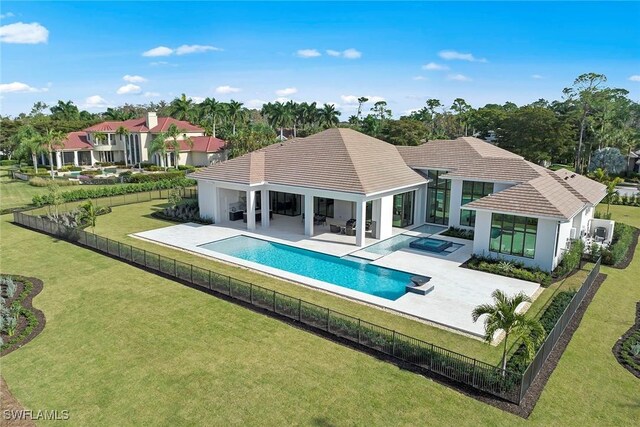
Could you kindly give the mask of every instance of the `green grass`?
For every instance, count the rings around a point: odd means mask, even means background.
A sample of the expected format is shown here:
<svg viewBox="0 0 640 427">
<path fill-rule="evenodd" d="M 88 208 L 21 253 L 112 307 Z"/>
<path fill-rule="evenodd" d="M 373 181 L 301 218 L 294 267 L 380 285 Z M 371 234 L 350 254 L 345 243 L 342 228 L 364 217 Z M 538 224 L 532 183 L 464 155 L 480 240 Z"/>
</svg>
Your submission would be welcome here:
<svg viewBox="0 0 640 427">
<path fill-rule="evenodd" d="M 603 269 L 610 276 L 600 289 L 528 421 L 493 408 L 425 378 L 288 325 L 68 243 L 11 225 L 6 214 L 0 223 L 2 271 L 39 277 L 45 281 L 45 288 L 33 303 L 45 313 L 48 322 L 42 335 L 18 351 L 2 358 L 2 373 L 15 396 L 30 409 L 69 409 L 72 425 L 193 425 L 197 424 L 254 425 L 534 425 L 632 425 L 640 415 L 640 382 L 615 361 L 610 348 L 632 322 L 635 302 L 639 299 L 640 260 L 637 256 L 627 270 Z M 116 222 L 117 215 L 100 217 L 97 231 L 124 239 L 125 231 L 162 225 L 163 221 L 141 216 L 140 223 Z M 414 335 L 424 333 L 422 324 L 413 321 L 405 326 L 415 328 Z M 611 207 L 615 217 L 630 214 L 624 207 Z M 320 293 L 299 288 L 309 299 Z M 251 278 L 249 271 L 232 269 Z M 149 249 L 158 251 L 158 245 L 149 244 Z M 373 309 L 360 306 L 369 315 Z"/>
</svg>

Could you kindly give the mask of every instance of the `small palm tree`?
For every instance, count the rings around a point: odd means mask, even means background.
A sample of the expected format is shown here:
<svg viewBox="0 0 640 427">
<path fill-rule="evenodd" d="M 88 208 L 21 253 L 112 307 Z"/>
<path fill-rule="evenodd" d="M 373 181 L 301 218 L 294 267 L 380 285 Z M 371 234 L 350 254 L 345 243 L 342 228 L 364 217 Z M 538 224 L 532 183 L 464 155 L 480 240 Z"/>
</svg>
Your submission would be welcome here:
<svg viewBox="0 0 640 427">
<path fill-rule="evenodd" d="M 319 110 L 321 123 L 327 128 L 334 127 L 339 123 L 339 117 L 341 114 L 341 112 L 336 110 L 335 106 L 332 104 L 324 104 L 322 108 Z"/>
<path fill-rule="evenodd" d="M 543 327 L 537 320 L 527 317 L 522 313 L 518 313 L 517 309 L 520 304 L 532 301 L 527 295 L 521 292 L 512 297 L 508 297 L 505 293 L 497 289 L 491 294 L 494 300 L 494 304 L 483 304 L 478 306 L 473 310 L 472 315 L 473 321 L 476 322 L 481 316 L 486 315 L 484 322 L 485 326 L 485 334 L 484 338 L 486 342 L 491 343 L 496 332 L 501 330 L 505 332 L 504 345 L 502 360 L 502 370 L 506 369 L 507 344 L 510 336 L 515 336 L 521 338 L 531 358 L 536 348 L 544 338 L 545 332 Z"/>
<path fill-rule="evenodd" d="M 17 154 L 21 156 L 30 156 L 32 160 L 36 175 L 38 170 L 37 155 L 44 151 L 42 137 L 34 127 L 30 125 L 25 125 L 20 127 L 16 133 L 12 138 L 15 142 L 17 146 Z"/>
<path fill-rule="evenodd" d="M 150 144 L 149 151 L 151 155 L 156 154 L 159 156 L 161 162 L 161 166 L 164 166 L 166 172 L 168 165 L 167 157 L 169 148 L 167 141 L 168 135 L 165 133 L 158 133 L 153 139 Z"/>
<path fill-rule="evenodd" d="M 42 141 L 45 148 L 49 156 L 50 172 L 52 179 L 54 175 L 53 160 L 53 152 L 58 149 L 64 148 L 64 135 L 62 132 L 50 129 L 49 129 L 43 137 Z"/>
<path fill-rule="evenodd" d="M 171 124 L 164 135 L 171 140 L 171 149 L 173 150 L 175 159 L 175 163 L 174 167 L 178 168 L 177 167 L 179 162 L 180 144 L 178 139 L 181 135 L 185 135 L 183 140 L 189 147 L 193 147 L 193 141 L 190 137 L 186 137 L 186 135 L 183 130 L 179 129 L 175 124 Z"/>
<path fill-rule="evenodd" d="M 231 100 L 228 105 L 227 110 L 228 115 L 230 120 L 232 124 L 232 134 L 235 135 L 236 133 L 236 126 L 238 121 L 244 118 L 245 111 L 243 107 L 243 103 L 233 100 Z"/>
<path fill-rule="evenodd" d="M 82 223 L 86 223 L 92 227 L 92 233 L 95 229 L 98 213 L 98 209 L 91 199 L 88 200 L 80 206 L 80 218 Z"/>
<path fill-rule="evenodd" d="M 124 150 L 124 156 L 125 166 L 128 166 L 128 162 L 127 143 L 126 138 L 130 133 L 128 129 L 123 126 L 119 126 L 115 133 L 120 136 L 121 141 L 123 142 Z"/>
</svg>

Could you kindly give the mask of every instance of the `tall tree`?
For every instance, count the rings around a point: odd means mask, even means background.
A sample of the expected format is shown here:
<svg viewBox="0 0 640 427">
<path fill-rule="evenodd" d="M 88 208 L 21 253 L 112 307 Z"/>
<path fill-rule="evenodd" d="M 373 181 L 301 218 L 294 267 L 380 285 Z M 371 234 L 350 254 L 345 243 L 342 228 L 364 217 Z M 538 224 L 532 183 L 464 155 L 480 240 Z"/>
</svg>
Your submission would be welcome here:
<svg viewBox="0 0 640 427">
<path fill-rule="evenodd" d="M 178 98 L 176 98 L 169 104 L 169 112 L 170 116 L 179 120 L 191 120 L 193 116 L 194 112 L 194 107 L 192 99 L 188 99 L 184 93 Z"/>
<path fill-rule="evenodd" d="M 218 101 L 214 98 L 207 98 L 200 104 L 202 111 L 203 115 L 210 120 L 212 132 L 212 136 L 216 138 L 216 126 L 226 113 L 226 109 L 224 104 Z"/>
<path fill-rule="evenodd" d="M 52 118 L 56 120 L 64 120 L 68 121 L 73 120 L 79 120 L 79 111 L 76 105 L 71 101 L 66 102 L 59 100 L 56 105 L 50 108 L 52 114 Z"/>
<path fill-rule="evenodd" d="M 515 336 L 521 338 L 531 358 L 536 347 L 541 343 L 544 338 L 545 332 L 540 322 L 533 318 L 529 318 L 523 313 L 516 312 L 521 303 L 531 302 L 531 299 L 525 294 L 521 292 L 512 297 L 508 297 L 505 293 L 497 289 L 492 294 L 493 304 L 483 304 L 476 307 L 472 313 L 472 318 L 475 323 L 481 316 L 486 315 L 484 322 L 485 328 L 485 341 L 489 343 L 493 341 L 495 333 L 501 330 L 505 332 L 502 361 L 502 369 L 506 371 L 507 353 L 507 347 L 509 336 Z"/>
<path fill-rule="evenodd" d="M 158 133 L 152 140 L 149 149 L 150 154 L 152 155 L 156 154 L 160 160 L 160 166 L 165 168 L 164 169 L 166 172 L 168 168 L 168 155 L 170 150 L 170 146 L 168 140 L 168 135 L 165 133 Z"/>
<path fill-rule="evenodd" d="M 119 136 L 124 148 L 124 156 L 125 166 L 128 166 L 128 155 L 127 142 L 127 138 L 130 133 L 128 129 L 127 128 L 123 126 L 119 126 L 116 131 L 115 134 Z"/>
<path fill-rule="evenodd" d="M 357 99 L 358 103 L 358 107 L 356 116 L 359 121 L 361 118 L 362 108 L 363 104 L 364 104 L 370 100 L 366 97 L 360 97 Z"/>
<path fill-rule="evenodd" d="M 460 128 L 460 136 L 468 136 L 468 123 L 470 114 L 472 110 L 471 106 L 462 98 L 456 98 L 453 102 L 451 109 L 453 111 L 457 114 L 458 119 Z"/>
<path fill-rule="evenodd" d="M 243 107 L 243 103 L 233 100 L 231 100 L 228 105 L 227 112 L 230 120 L 232 124 L 232 134 L 235 135 L 236 133 L 236 126 L 238 121 L 243 119 L 245 111 Z"/>
<path fill-rule="evenodd" d="M 64 148 L 64 141 L 65 137 L 63 133 L 59 131 L 55 130 L 49 129 L 43 137 L 42 142 L 45 148 L 48 153 L 50 166 L 50 173 L 52 178 L 54 177 L 53 154 L 56 150 Z"/>
<path fill-rule="evenodd" d="M 42 136 L 32 125 L 22 125 L 12 138 L 16 141 L 16 147 L 17 145 L 16 153 L 18 156 L 31 157 L 36 174 L 38 171 L 38 165 L 37 156 L 44 151 Z"/>
<path fill-rule="evenodd" d="M 183 138 L 182 140 L 188 147 L 193 147 L 193 140 L 189 137 L 187 137 L 185 131 L 178 128 L 175 124 L 171 124 L 165 133 L 165 137 L 171 140 L 170 148 L 173 150 L 175 163 L 173 166 L 177 168 L 179 163 L 180 147 L 180 143 L 179 138 L 182 134 Z"/>
<path fill-rule="evenodd" d="M 335 105 L 331 104 L 324 104 L 322 108 L 319 112 L 320 114 L 321 123 L 327 128 L 334 127 L 339 123 L 339 117 L 341 114 L 341 112 L 336 110 Z"/>
</svg>

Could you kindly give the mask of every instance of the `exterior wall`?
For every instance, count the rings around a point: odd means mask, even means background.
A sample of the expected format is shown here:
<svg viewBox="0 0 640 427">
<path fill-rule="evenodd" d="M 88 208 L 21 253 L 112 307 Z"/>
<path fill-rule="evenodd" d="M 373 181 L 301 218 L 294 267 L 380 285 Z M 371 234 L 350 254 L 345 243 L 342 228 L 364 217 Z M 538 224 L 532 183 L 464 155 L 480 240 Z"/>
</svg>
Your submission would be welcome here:
<svg viewBox="0 0 640 427">
<path fill-rule="evenodd" d="M 559 227 L 557 246 L 557 250 L 554 255 L 552 269 L 556 267 L 562 259 L 565 253 L 568 249 L 570 245 L 570 239 L 571 229 L 573 225 L 572 221 L 563 222 L 551 221 Z"/>
<path fill-rule="evenodd" d="M 451 179 L 450 201 L 449 220 L 449 227 L 460 227 L 460 213 L 462 194 L 463 180 L 459 179 Z"/>
<path fill-rule="evenodd" d="M 333 221 L 337 223 L 345 222 L 352 218 L 355 218 L 355 209 L 354 202 L 346 201 L 344 200 L 334 199 L 334 216 Z"/>
<path fill-rule="evenodd" d="M 141 162 L 149 162 L 150 160 L 149 148 L 152 139 L 148 133 L 139 133 L 140 141 L 140 145 L 141 151 L 140 156 Z"/>
<path fill-rule="evenodd" d="M 529 267 L 537 267 L 548 272 L 555 268 L 566 248 L 572 223 L 570 222 L 560 223 L 560 230 L 558 250 L 555 250 L 556 235 L 558 228 L 558 221 L 549 219 L 538 219 L 538 229 L 536 237 L 535 259 L 527 258 L 497 253 L 489 251 L 489 247 L 491 228 L 491 212 L 485 211 L 476 211 L 476 223 L 473 249 L 473 253 L 480 256 L 511 261 L 520 262 Z"/>
<path fill-rule="evenodd" d="M 200 215 L 201 217 L 211 219 L 215 222 L 219 222 L 220 220 L 217 216 L 218 197 L 216 188 L 214 183 L 205 181 L 198 181 L 197 188 L 198 186 L 198 199 Z"/>
<path fill-rule="evenodd" d="M 219 216 L 214 216 L 217 223 L 223 223 L 229 221 L 229 212 L 230 210 L 229 205 L 232 203 L 236 203 L 240 202 L 240 196 L 242 192 L 237 190 L 217 187 L 217 192 L 218 208 Z"/>
<path fill-rule="evenodd" d="M 574 217 L 572 223 L 572 227 L 576 229 L 575 239 L 585 237 L 589 232 L 590 221 L 593 219 L 594 212 L 594 208 L 592 206 L 588 206 Z"/>
</svg>

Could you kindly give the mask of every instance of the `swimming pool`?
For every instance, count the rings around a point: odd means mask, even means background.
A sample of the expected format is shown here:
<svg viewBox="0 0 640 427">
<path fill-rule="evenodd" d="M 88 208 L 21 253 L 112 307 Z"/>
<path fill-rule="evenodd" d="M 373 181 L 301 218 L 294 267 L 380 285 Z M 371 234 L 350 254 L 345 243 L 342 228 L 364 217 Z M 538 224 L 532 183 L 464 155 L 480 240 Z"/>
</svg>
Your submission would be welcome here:
<svg viewBox="0 0 640 427">
<path fill-rule="evenodd" d="M 394 300 L 405 294 L 406 285 L 410 283 L 411 274 L 373 265 L 366 262 L 347 259 L 245 236 L 238 236 L 201 245 L 201 248 L 249 261 L 343 287 L 351 289 L 390 300 Z"/>
</svg>

